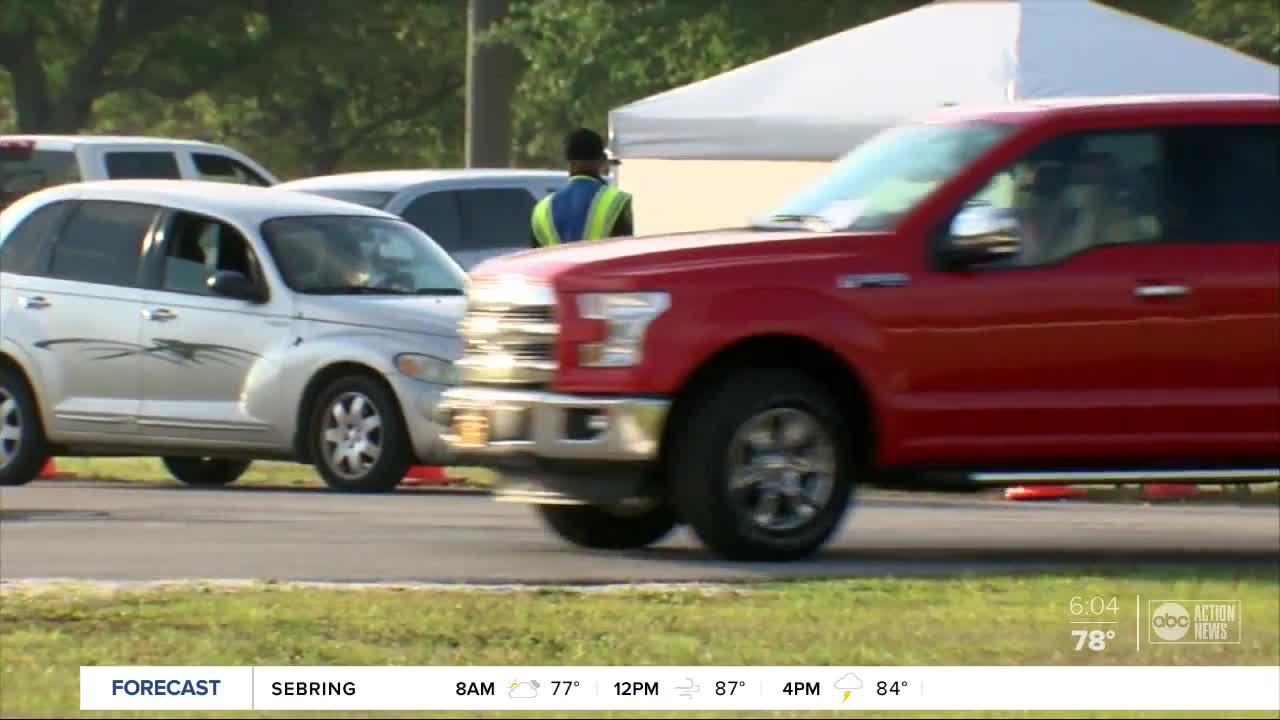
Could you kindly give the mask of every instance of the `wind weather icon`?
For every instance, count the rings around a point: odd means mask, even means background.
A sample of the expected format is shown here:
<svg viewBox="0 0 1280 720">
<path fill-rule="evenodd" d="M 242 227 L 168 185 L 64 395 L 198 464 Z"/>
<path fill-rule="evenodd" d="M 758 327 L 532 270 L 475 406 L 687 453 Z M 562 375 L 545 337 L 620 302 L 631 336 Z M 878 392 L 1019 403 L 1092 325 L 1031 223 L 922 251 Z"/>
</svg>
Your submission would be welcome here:
<svg viewBox="0 0 1280 720">
<path fill-rule="evenodd" d="M 836 681 L 834 685 L 836 689 L 843 691 L 842 704 L 849 698 L 851 691 L 863 688 L 863 683 L 859 677 L 855 674 L 850 672 L 845 674 Z"/>
<path fill-rule="evenodd" d="M 509 686 L 508 697 L 515 699 L 524 699 L 537 697 L 537 692 L 540 685 L 537 680 L 525 682 L 513 681 Z"/>
</svg>

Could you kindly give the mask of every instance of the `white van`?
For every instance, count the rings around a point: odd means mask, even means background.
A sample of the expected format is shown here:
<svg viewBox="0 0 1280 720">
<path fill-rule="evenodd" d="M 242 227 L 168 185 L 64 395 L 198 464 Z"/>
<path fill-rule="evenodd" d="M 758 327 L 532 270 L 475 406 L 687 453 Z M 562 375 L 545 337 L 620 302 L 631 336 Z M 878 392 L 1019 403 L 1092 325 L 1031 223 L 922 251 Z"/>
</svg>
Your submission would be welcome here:
<svg viewBox="0 0 1280 720">
<path fill-rule="evenodd" d="M 46 187 L 84 181 L 119 179 L 184 179 L 227 182 L 260 186 L 273 186 L 280 181 L 254 160 L 228 147 L 200 141 L 127 136 L 0 135 L 0 210 L 21 197 Z"/>
</svg>

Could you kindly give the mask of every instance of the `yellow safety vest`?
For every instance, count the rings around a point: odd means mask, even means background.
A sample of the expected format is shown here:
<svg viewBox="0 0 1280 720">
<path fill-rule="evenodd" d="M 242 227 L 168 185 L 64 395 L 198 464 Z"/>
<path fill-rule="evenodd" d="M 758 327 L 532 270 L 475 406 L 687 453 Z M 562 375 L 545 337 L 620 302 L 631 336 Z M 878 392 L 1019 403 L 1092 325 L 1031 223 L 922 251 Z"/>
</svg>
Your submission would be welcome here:
<svg viewBox="0 0 1280 720">
<path fill-rule="evenodd" d="M 583 228 L 582 240 L 591 241 L 608 237 L 614 226 L 631 201 L 631 195 L 608 184 L 603 184 L 592 199 Z M 556 246 L 562 242 L 551 214 L 551 202 L 554 194 L 545 197 L 537 203 L 533 212 L 532 225 L 535 238 L 542 247 Z"/>
</svg>

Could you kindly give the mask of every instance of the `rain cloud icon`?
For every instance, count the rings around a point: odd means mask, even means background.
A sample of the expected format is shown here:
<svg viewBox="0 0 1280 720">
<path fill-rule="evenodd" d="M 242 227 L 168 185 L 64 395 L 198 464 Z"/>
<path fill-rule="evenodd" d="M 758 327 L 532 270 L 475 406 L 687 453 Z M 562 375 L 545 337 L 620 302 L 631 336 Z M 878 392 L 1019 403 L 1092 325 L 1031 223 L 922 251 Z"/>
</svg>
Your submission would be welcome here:
<svg viewBox="0 0 1280 720">
<path fill-rule="evenodd" d="M 521 682 L 513 684 L 508 694 L 510 698 L 521 699 L 533 698 L 537 697 L 537 689 L 539 685 L 536 680 L 531 682 Z"/>
<path fill-rule="evenodd" d="M 835 688 L 839 690 L 857 690 L 863 688 L 863 683 L 859 677 L 853 673 L 847 673 L 835 682 Z"/>
</svg>

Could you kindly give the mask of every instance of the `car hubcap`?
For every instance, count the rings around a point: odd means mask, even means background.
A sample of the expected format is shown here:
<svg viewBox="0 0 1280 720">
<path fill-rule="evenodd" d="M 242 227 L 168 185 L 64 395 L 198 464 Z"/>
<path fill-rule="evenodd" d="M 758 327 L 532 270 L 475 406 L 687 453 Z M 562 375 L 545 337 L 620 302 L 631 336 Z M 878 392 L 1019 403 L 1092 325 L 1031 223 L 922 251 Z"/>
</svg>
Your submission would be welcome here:
<svg viewBox="0 0 1280 720">
<path fill-rule="evenodd" d="M 17 456 L 22 437 L 22 422 L 16 398 L 4 388 L 0 388 L 0 469 L 7 467 Z"/>
<path fill-rule="evenodd" d="M 381 418 L 376 406 L 367 396 L 356 392 L 348 392 L 335 399 L 325 417 L 323 433 L 324 459 L 331 469 L 344 478 L 357 479 L 366 475 L 378 461 L 382 448 Z"/>
<path fill-rule="evenodd" d="M 752 526 L 771 534 L 786 534 L 802 528 L 819 515 L 831 500 L 836 468 L 834 443 L 822 424 L 810 413 L 795 408 L 776 408 L 755 415 L 739 428 L 730 444 L 728 468 L 729 495 L 737 513 Z"/>
</svg>

